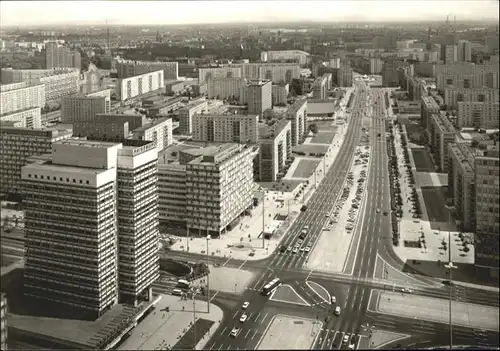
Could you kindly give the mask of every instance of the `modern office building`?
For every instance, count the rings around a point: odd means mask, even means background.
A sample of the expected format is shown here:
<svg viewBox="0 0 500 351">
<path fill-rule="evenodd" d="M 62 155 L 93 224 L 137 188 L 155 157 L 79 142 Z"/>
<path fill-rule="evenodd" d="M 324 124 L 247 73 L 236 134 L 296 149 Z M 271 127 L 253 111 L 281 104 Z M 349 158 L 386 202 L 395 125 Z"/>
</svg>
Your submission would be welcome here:
<svg viewBox="0 0 500 351">
<path fill-rule="evenodd" d="M 47 69 L 62 68 L 76 68 L 81 71 L 81 57 L 80 53 L 69 48 L 61 45 L 54 41 L 45 43 L 45 55 L 46 67 Z"/>
<path fill-rule="evenodd" d="M 443 113 L 439 113 L 431 115 L 429 129 L 430 139 L 430 143 L 436 157 L 438 167 L 440 172 L 448 173 L 448 159 L 447 144 L 455 142 L 455 137 L 456 131 L 453 125 Z"/>
<path fill-rule="evenodd" d="M 116 68 L 118 77 L 122 79 L 137 76 L 143 75 L 149 73 L 155 72 L 159 70 L 163 70 L 163 79 L 168 80 L 179 80 L 178 67 L 178 62 L 144 61 L 118 60 L 116 63 Z"/>
<path fill-rule="evenodd" d="M 157 178 L 157 152 L 154 143 L 134 140 L 117 143 L 79 140 L 68 140 L 53 144 L 51 161 L 39 161 L 22 167 L 23 195 L 26 208 L 25 217 L 26 238 L 25 249 L 24 295 L 82 309 L 93 317 L 99 317 L 119 301 L 136 306 L 140 300 L 151 300 L 151 285 L 158 277 L 158 237 Z"/>
<path fill-rule="evenodd" d="M 106 114 L 110 112 L 111 104 L 111 89 L 105 89 L 103 90 L 88 94 L 80 94 L 76 96 L 70 96 L 62 98 L 61 107 L 61 117 L 62 123 L 70 123 L 83 121 L 94 120 L 96 114 Z"/>
<path fill-rule="evenodd" d="M 430 119 L 431 115 L 439 113 L 440 109 L 439 105 L 438 104 L 434 99 L 432 96 L 422 96 L 421 99 L 421 117 L 420 122 L 423 127 L 427 130 L 429 125 L 430 125 Z"/>
<path fill-rule="evenodd" d="M 273 84 L 272 87 L 272 102 L 273 106 L 278 105 L 285 105 L 286 107 L 289 90 L 289 84 Z"/>
<path fill-rule="evenodd" d="M 252 206 L 253 192 L 252 151 L 250 147 L 239 144 L 230 143 L 217 146 L 211 146 L 200 149 L 190 149 L 180 151 L 180 162 L 159 163 L 159 212 L 161 221 L 176 224 L 187 228 L 189 235 L 193 235 L 218 237 L 225 232 L 228 226 L 236 220 L 246 210 Z"/>
<path fill-rule="evenodd" d="M 247 94 L 246 79 L 239 77 L 212 77 L 208 79 L 207 87 L 208 97 L 210 99 L 216 99 L 220 100 L 225 99 L 232 100 L 241 105 L 247 103 Z"/>
<path fill-rule="evenodd" d="M 296 101 L 287 111 L 287 117 L 291 122 L 291 140 L 292 146 L 296 146 L 302 144 L 307 130 L 307 99 L 301 99 Z"/>
<path fill-rule="evenodd" d="M 272 109 L 272 81 L 268 80 L 251 80 L 247 86 L 248 96 L 248 113 L 262 115 L 266 109 Z"/>
<path fill-rule="evenodd" d="M 444 88 L 444 103 L 448 109 L 458 109 L 458 102 L 499 102 L 499 89 L 483 88 Z"/>
<path fill-rule="evenodd" d="M 457 47 L 457 61 L 467 62 L 471 62 L 472 60 L 472 44 L 470 41 L 464 40 L 458 40 Z"/>
<path fill-rule="evenodd" d="M 255 178 L 263 182 L 273 182 L 281 179 L 285 174 L 284 170 L 288 162 L 290 162 L 292 143 L 292 139 L 291 120 L 283 119 L 275 122 L 273 126 L 264 125 L 259 126 L 259 154 L 255 159 L 254 174 Z"/>
<path fill-rule="evenodd" d="M 258 124 L 259 116 L 255 114 L 242 115 L 227 113 L 221 114 L 193 114 L 193 131 L 192 135 L 193 140 L 197 141 L 233 143 L 252 143 L 256 144 L 258 141 Z"/>
<path fill-rule="evenodd" d="M 319 77 L 314 80 L 313 87 L 313 98 L 316 99 L 326 99 L 327 97 L 327 79 L 324 74 L 323 76 Z"/>
<path fill-rule="evenodd" d="M 155 143 L 158 153 L 173 143 L 173 126 L 172 119 L 167 117 L 161 118 L 155 119 L 132 131 L 130 137 L 131 139 L 151 141 Z"/>
<path fill-rule="evenodd" d="M 310 54 L 304 51 L 298 50 L 275 50 L 271 51 L 261 52 L 261 62 L 284 61 L 294 61 L 298 63 L 303 66 L 307 64 L 310 58 Z"/>
<path fill-rule="evenodd" d="M 2 350 L 8 350 L 7 341 L 8 337 L 7 324 L 8 323 L 7 319 L 8 307 L 7 298 L 5 293 L 1 293 L 0 308 L 0 323 L 1 328 L 0 333 L 1 333 L 0 348 Z"/>
<path fill-rule="evenodd" d="M 193 132 L 193 116 L 196 114 L 201 114 L 208 109 L 207 101 L 203 100 L 200 100 L 189 104 L 183 108 L 179 110 L 179 133 L 182 135 L 191 135 Z"/>
<path fill-rule="evenodd" d="M 2 166 L 1 177 L 1 192 L 8 195 L 21 196 L 21 168 L 26 165 L 28 158 L 33 156 L 52 152 L 52 143 L 70 138 L 73 133 L 69 130 L 45 129 L 38 129 L 9 127 L 2 125 L 0 132 L 0 158 Z"/>
<path fill-rule="evenodd" d="M 152 72 L 130 77 L 121 79 L 117 81 L 116 91 L 118 100 L 123 101 L 148 93 L 161 89 L 164 89 L 165 85 L 164 81 L 163 70 L 158 70 Z"/>
<path fill-rule="evenodd" d="M 471 127 L 485 129 L 497 129 L 500 127 L 499 122 L 499 102 L 472 102 L 457 102 L 457 124 L 458 128 Z"/>
</svg>

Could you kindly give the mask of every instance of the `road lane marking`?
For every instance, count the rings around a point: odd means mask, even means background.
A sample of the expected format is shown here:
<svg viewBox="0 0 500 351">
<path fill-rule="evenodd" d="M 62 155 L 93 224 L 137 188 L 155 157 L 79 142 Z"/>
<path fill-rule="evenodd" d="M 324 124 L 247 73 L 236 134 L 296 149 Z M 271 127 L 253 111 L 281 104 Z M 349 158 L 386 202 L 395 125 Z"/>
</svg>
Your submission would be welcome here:
<svg viewBox="0 0 500 351">
<path fill-rule="evenodd" d="M 222 343 L 218 349 L 219 350 L 221 350 L 223 348 L 223 344 Z"/>
<path fill-rule="evenodd" d="M 210 298 L 209 302 L 213 302 L 211 301 L 216 297 L 219 292 L 220 291 L 216 291 L 212 297 Z"/>
<path fill-rule="evenodd" d="M 255 319 L 255 321 L 258 321 L 259 316 L 260 318 L 261 312 L 259 312 Z"/>
<path fill-rule="evenodd" d="M 221 335 L 224 335 L 227 329 L 227 327 L 224 327 L 223 332 L 222 330 Z"/>
<path fill-rule="evenodd" d="M 255 330 L 255 331 L 250 339 L 253 340 L 256 334 L 257 334 L 257 330 Z"/>
<path fill-rule="evenodd" d="M 266 313 L 263 317 L 260 323 L 262 324 L 266 319 L 268 315 L 268 313 Z"/>
<path fill-rule="evenodd" d="M 236 311 L 235 312 L 232 318 L 233 319 L 236 317 L 239 312 L 238 310 Z"/>
<path fill-rule="evenodd" d="M 246 339 L 247 338 L 251 331 L 251 329 L 249 329 L 245 335 L 244 338 Z"/>
<path fill-rule="evenodd" d="M 247 260 L 246 260 L 237 268 L 240 269 L 241 269 L 246 262 L 247 264 Z"/>
<path fill-rule="evenodd" d="M 226 265 L 231 259 L 231 257 L 227 258 L 227 259 L 222 265 L 222 267 L 226 266 Z"/>
<path fill-rule="evenodd" d="M 212 350 L 216 343 L 215 341 L 209 348 L 211 350 Z"/>
<path fill-rule="evenodd" d="M 314 293 L 320 297 L 320 299 L 329 304 L 331 304 L 331 296 L 327 290 L 326 288 L 325 288 L 321 285 L 315 282 L 306 280 L 306 284 Z M 323 297 L 316 291 L 314 287 L 310 286 L 313 284 L 315 285 L 319 288 L 323 289 L 326 293 L 328 297 L 328 300 L 327 300 Z"/>
</svg>

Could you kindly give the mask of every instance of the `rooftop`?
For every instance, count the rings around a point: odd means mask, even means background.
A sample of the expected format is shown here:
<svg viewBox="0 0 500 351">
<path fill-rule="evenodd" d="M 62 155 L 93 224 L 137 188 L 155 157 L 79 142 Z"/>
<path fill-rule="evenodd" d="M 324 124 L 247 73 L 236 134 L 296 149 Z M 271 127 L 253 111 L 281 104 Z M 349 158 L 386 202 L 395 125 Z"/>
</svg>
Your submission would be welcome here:
<svg viewBox="0 0 500 351">
<path fill-rule="evenodd" d="M 259 124 L 259 138 L 262 140 L 269 140 L 273 139 L 279 135 L 283 129 L 287 127 L 288 124 L 290 124 L 290 121 L 286 119 L 281 119 L 276 121 L 273 125 L 269 125 L 264 123 Z"/>
<path fill-rule="evenodd" d="M 172 119 L 169 117 L 161 117 L 163 118 L 154 119 L 147 121 L 149 122 L 133 130 L 132 133 L 141 132 L 145 131 L 153 127 Z"/>
<path fill-rule="evenodd" d="M 421 98 L 424 105 L 428 107 L 426 108 L 439 109 L 439 105 L 432 96 L 422 96 Z"/>
<path fill-rule="evenodd" d="M 450 120 L 444 115 L 440 113 L 436 113 L 432 115 L 434 120 L 435 120 L 437 126 L 441 132 L 446 133 L 456 133 L 456 132 L 455 128 Z"/>
<path fill-rule="evenodd" d="M 292 115 L 296 114 L 298 110 L 300 110 L 306 103 L 307 105 L 307 100 L 305 99 L 302 99 L 295 101 L 292 106 L 288 109 L 287 113 L 290 115 Z"/>
</svg>

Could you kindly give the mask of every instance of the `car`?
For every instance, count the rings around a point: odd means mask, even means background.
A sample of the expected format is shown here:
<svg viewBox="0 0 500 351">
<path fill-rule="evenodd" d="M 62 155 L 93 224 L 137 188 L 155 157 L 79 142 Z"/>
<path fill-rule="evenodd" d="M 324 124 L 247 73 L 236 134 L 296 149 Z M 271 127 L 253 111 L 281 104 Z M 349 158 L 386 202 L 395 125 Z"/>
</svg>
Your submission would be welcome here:
<svg viewBox="0 0 500 351">
<path fill-rule="evenodd" d="M 327 212 L 327 214 L 325 214 L 325 217 L 328 218 L 330 216 Z"/>
<path fill-rule="evenodd" d="M 410 293 L 413 291 L 411 289 L 407 288 L 402 288 L 401 291 L 403 293 Z"/>
<path fill-rule="evenodd" d="M 378 209 L 377 208 L 376 213 L 380 213 L 380 209 Z"/>
<path fill-rule="evenodd" d="M 343 337 L 342 342 L 343 343 L 345 344 L 349 342 L 349 334 L 345 334 Z"/>
<path fill-rule="evenodd" d="M 302 244 L 303 242 L 302 238 L 301 240 L 300 238 L 297 242 L 297 245 L 295 246 Z"/>
<path fill-rule="evenodd" d="M 248 316 L 245 314 L 243 314 L 240 318 L 240 322 L 243 323 L 247 320 Z"/>
<path fill-rule="evenodd" d="M 300 209 L 301 212 L 305 212 L 307 210 L 307 206 L 305 205 L 303 205 Z"/>
<path fill-rule="evenodd" d="M 286 246 L 281 246 L 280 249 L 281 254 L 282 253 L 286 252 L 287 248 Z"/>
<path fill-rule="evenodd" d="M 306 246 L 304 250 L 306 253 L 310 252 L 311 248 L 308 246 L 307 248 Z"/>
<path fill-rule="evenodd" d="M 291 247 L 287 247 L 287 251 L 289 252 L 293 249 Z"/>
<path fill-rule="evenodd" d="M 341 311 L 341 310 L 340 306 L 337 306 L 334 311 L 334 314 L 338 316 L 340 315 Z"/>
<path fill-rule="evenodd" d="M 243 303 L 242 307 L 243 309 L 247 309 L 249 307 L 250 303 L 250 302 L 247 301 Z"/>
<path fill-rule="evenodd" d="M 232 329 L 230 333 L 230 337 L 235 338 L 238 336 L 241 330 L 240 328 L 236 327 Z"/>
<path fill-rule="evenodd" d="M 331 296 L 331 304 L 336 304 L 336 297 L 335 296 Z"/>
<path fill-rule="evenodd" d="M 353 334 L 350 339 L 349 344 L 349 349 L 355 349 L 355 345 L 357 340 L 355 335 Z"/>
<path fill-rule="evenodd" d="M 294 247 L 292 251 L 293 254 L 296 254 L 298 252 L 298 248 L 296 247 Z"/>
</svg>

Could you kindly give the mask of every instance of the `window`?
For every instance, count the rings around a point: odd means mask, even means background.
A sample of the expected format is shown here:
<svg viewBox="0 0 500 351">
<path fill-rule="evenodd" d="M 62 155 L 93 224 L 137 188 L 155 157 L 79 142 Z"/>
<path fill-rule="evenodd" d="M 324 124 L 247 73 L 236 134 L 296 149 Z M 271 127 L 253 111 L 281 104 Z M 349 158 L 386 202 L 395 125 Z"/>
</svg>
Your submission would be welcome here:
<svg viewBox="0 0 500 351">
<path fill-rule="evenodd" d="M 69 182 L 69 178 L 66 178 L 66 181 Z"/>
<path fill-rule="evenodd" d="M 452 85 L 453 83 L 453 79 L 449 78 L 447 79 L 446 80 L 446 85 Z"/>
<path fill-rule="evenodd" d="M 89 180 L 86 180 L 86 184 L 89 184 Z"/>
<path fill-rule="evenodd" d="M 31 178 L 31 174 L 28 174 L 28 177 Z"/>
<path fill-rule="evenodd" d="M 63 179 L 64 178 L 60 177 L 60 181 L 63 181 Z"/>
<path fill-rule="evenodd" d="M 463 87 L 466 88 L 470 88 L 470 79 L 464 79 L 463 83 Z"/>
<path fill-rule="evenodd" d="M 35 173 L 34 177 L 36 180 L 38 178 L 36 174 Z"/>
<path fill-rule="evenodd" d="M 84 182 L 80 179 L 79 182 L 81 184 Z"/>
<path fill-rule="evenodd" d="M 477 98 L 479 102 L 484 102 L 486 99 L 485 95 L 483 94 L 479 94 Z"/>
</svg>

